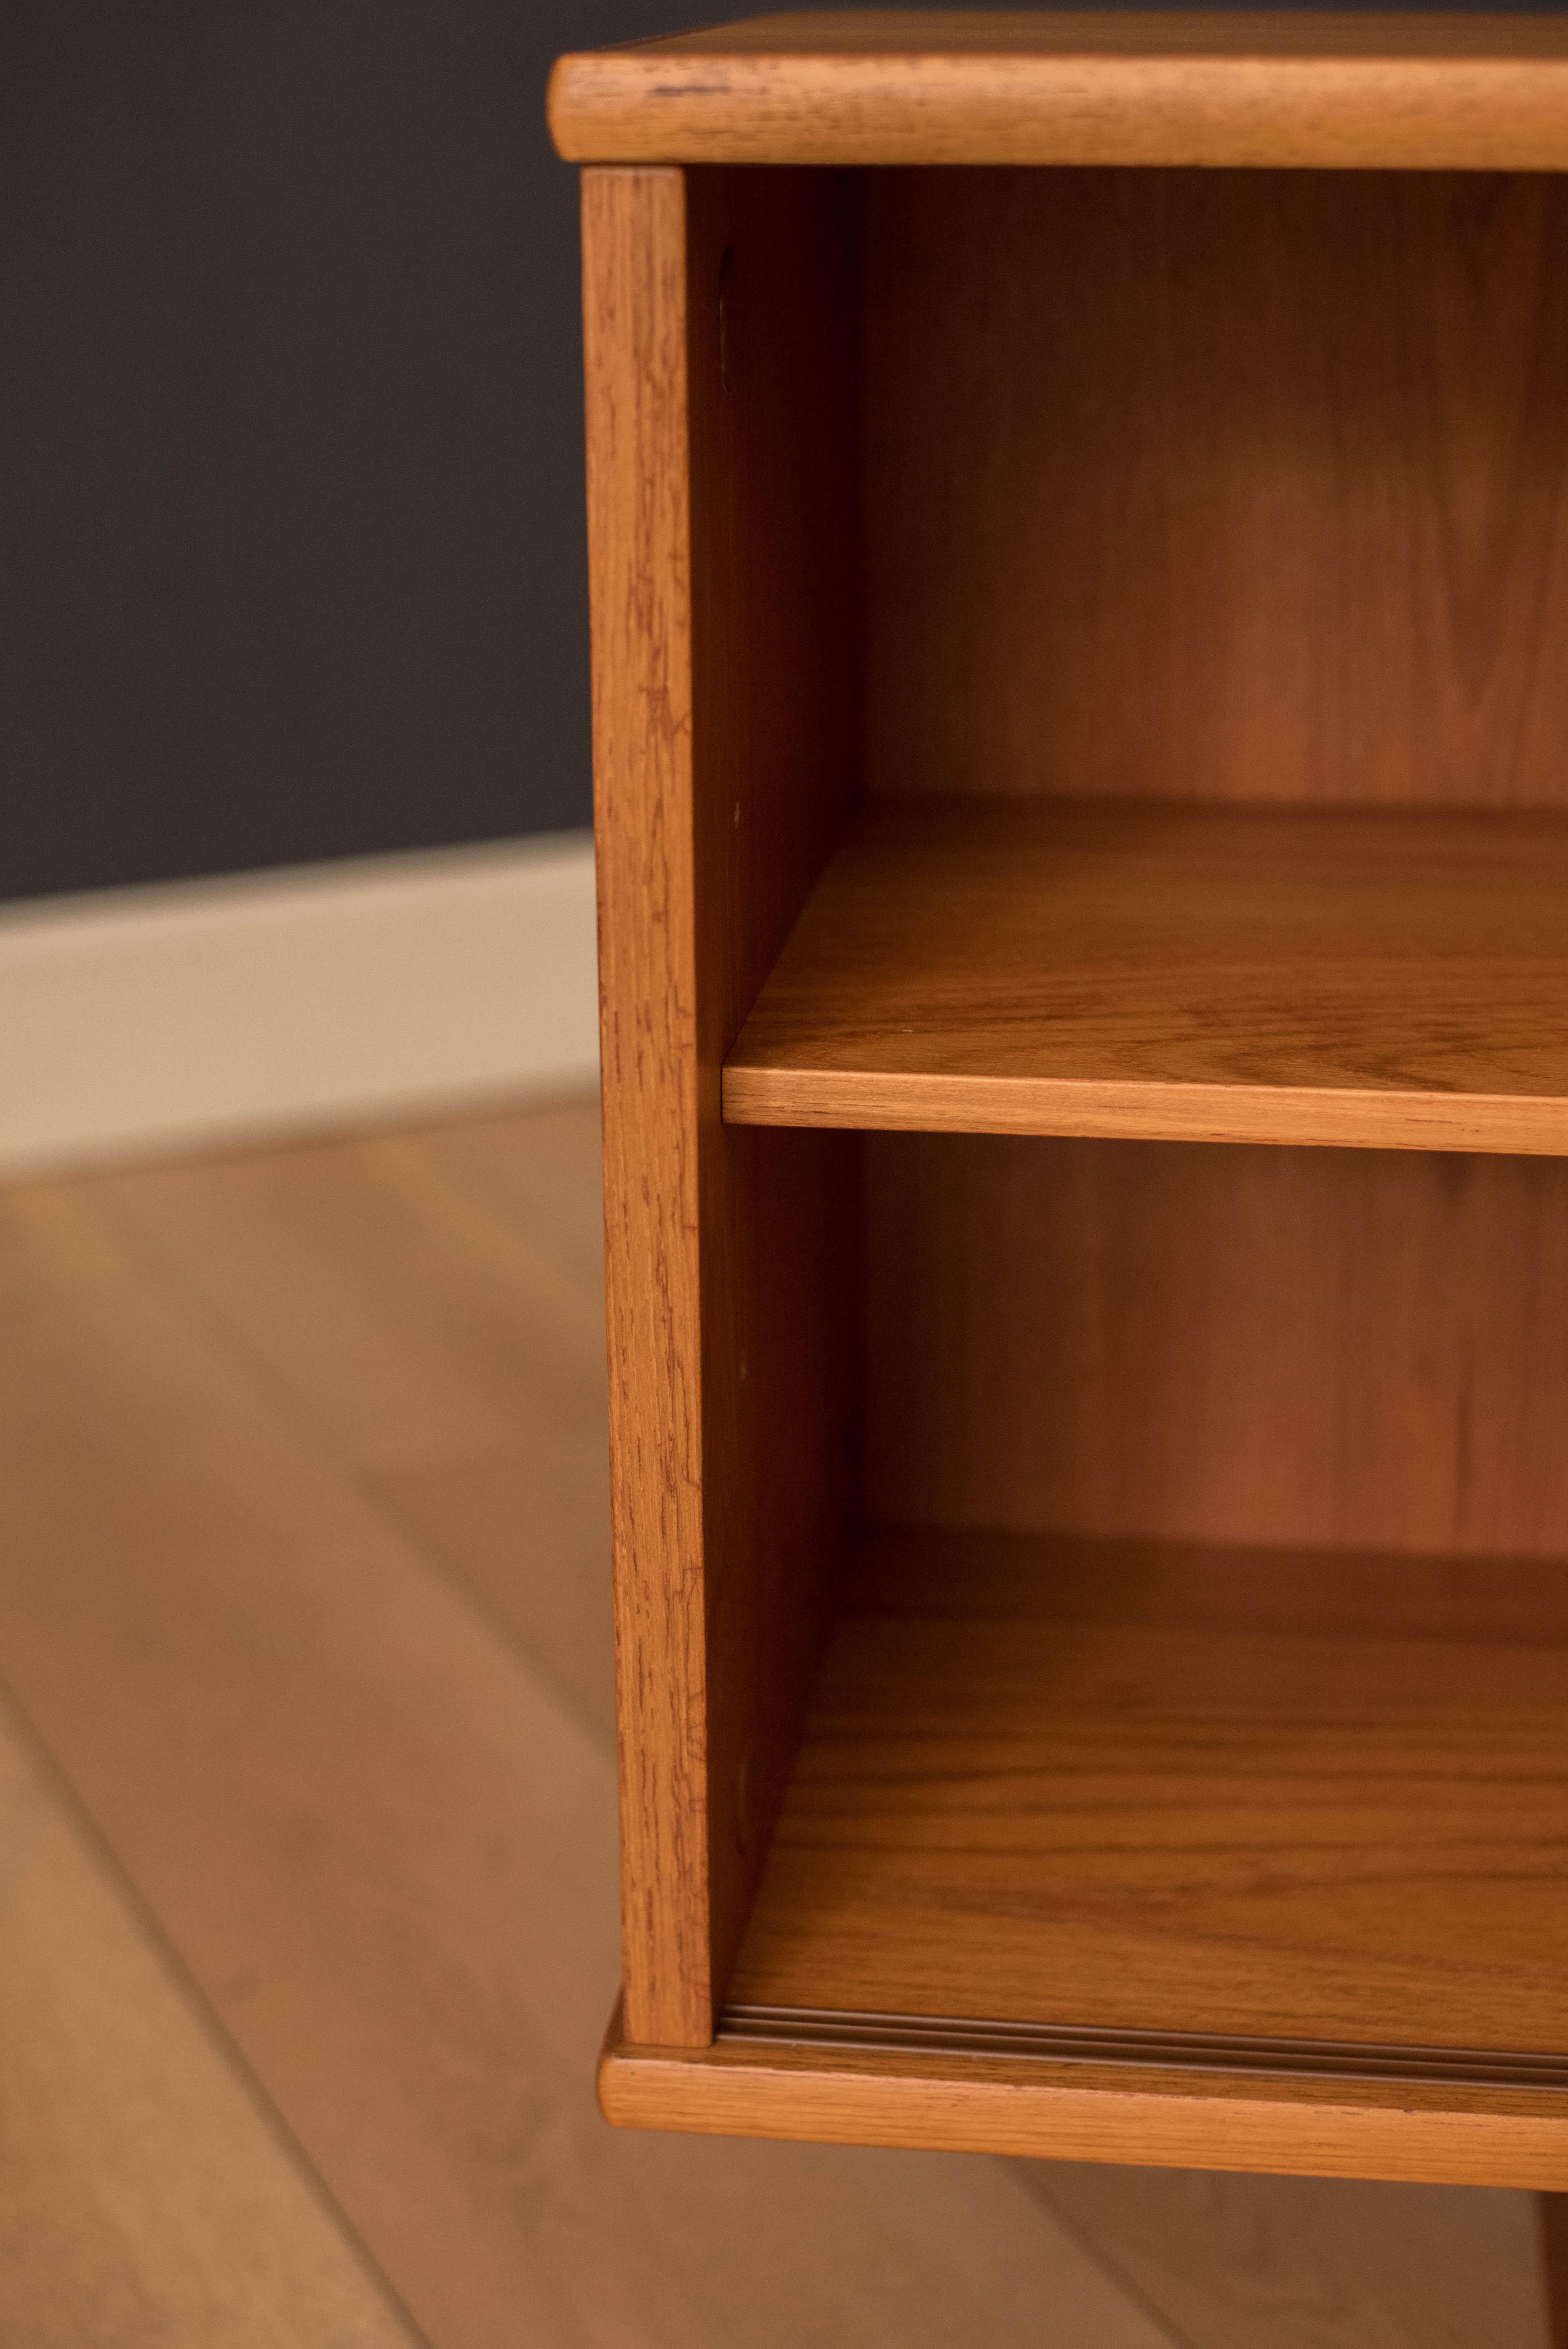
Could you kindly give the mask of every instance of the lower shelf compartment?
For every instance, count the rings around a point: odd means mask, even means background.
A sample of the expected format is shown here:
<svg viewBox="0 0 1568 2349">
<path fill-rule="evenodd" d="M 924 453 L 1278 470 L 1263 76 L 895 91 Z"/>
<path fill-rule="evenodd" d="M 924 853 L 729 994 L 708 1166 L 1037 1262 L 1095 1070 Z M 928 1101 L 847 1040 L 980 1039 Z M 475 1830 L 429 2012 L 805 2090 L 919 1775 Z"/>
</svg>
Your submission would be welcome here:
<svg viewBox="0 0 1568 2349">
<path fill-rule="evenodd" d="M 1066 1541 L 927 1528 L 882 1534 L 867 1542 L 846 1591 L 728 1996 L 737 2006 L 1001 2021 L 1013 2024 L 1568 2055 L 1568 1568 L 1558 1562 L 1356 1556 Z"/>
<path fill-rule="evenodd" d="M 841 2115 L 833 2133 L 886 2142 L 887 2114 L 942 2091 L 952 2109 L 940 2143 L 992 2144 L 986 2095 L 1034 2151 L 1406 2176 L 1478 2176 L 1453 2149 L 1490 2117 L 1514 2183 L 1568 2185 L 1568 1568 L 1559 1562 L 1181 1548 L 922 1528 L 871 1537 L 850 1579 L 713 2050 L 669 2063 L 703 2065 L 704 2097 L 756 2098 L 758 2118 L 666 2125 L 753 2127 L 803 2096 Z M 1415 2168 L 1414 2137 L 1445 2145 Z"/>
</svg>

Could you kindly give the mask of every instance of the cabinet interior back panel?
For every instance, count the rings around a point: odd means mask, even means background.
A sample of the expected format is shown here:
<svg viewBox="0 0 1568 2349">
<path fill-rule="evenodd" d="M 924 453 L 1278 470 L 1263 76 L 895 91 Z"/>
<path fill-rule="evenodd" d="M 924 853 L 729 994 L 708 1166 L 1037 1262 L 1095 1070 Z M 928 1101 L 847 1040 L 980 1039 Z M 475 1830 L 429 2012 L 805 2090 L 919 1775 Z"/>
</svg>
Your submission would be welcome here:
<svg viewBox="0 0 1568 2349">
<path fill-rule="evenodd" d="M 1346 1150 L 895 1134 L 865 1139 L 865 1444 L 867 1514 L 882 1523 L 1387 1550 L 1568 1557 L 1568 1161 Z"/>
<path fill-rule="evenodd" d="M 1535 806 L 1568 802 L 1568 179 L 1537 175 L 1057 170 L 872 171 L 862 178 L 863 394 L 868 777 L 874 792 Z"/>
</svg>

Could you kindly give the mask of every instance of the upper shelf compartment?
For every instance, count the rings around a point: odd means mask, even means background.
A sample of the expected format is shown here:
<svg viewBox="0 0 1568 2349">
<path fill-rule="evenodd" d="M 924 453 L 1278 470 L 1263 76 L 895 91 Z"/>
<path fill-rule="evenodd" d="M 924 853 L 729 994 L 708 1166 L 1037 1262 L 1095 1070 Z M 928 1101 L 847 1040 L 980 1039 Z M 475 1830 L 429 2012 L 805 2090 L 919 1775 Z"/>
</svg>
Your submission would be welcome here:
<svg viewBox="0 0 1568 2349">
<path fill-rule="evenodd" d="M 1568 815 L 908 802 L 872 808 L 859 820 L 807 906 L 723 1071 L 723 1114 L 731 1123 L 1568 1154 Z"/>
<path fill-rule="evenodd" d="M 550 119 L 559 152 L 572 160 L 605 163 L 1201 165 L 1533 171 L 1568 168 L 1568 27 L 1560 17 L 1305 14 L 833 11 L 772 16 L 665 40 L 562 57 L 551 78 Z"/>
</svg>

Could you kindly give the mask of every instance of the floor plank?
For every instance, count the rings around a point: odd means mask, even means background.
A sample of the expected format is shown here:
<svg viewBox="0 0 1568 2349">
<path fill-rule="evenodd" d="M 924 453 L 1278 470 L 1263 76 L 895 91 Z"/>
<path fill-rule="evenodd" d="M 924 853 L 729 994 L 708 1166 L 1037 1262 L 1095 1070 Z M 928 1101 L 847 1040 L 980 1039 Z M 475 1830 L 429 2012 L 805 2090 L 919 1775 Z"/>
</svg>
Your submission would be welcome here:
<svg viewBox="0 0 1568 2349">
<path fill-rule="evenodd" d="M 0 1703 L 0 2342 L 23 2349 L 411 2349 L 412 2334 L 222 2046 L 5 1706 Z"/>
<path fill-rule="evenodd" d="M 459 1578 L 610 1736 L 614 1712 L 602 1264 L 559 1233 L 579 1213 L 583 1180 L 597 1167 L 596 1122 L 587 1127 L 580 1109 L 545 1111 L 541 1121 L 564 1176 L 507 1179 L 507 1165 L 528 1161 L 533 1123 L 472 1122 L 450 1134 L 418 1130 L 123 1173 L 87 1186 L 97 1206 L 154 1257 L 162 1275 L 185 1284 L 419 1542 Z M 473 1183 L 450 1174 L 448 1159 L 488 1171 Z"/>
<path fill-rule="evenodd" d="M 444 1122 L 409 1133 L 408 1141 L 447 1176 L 513 1222 L 518 1229 L 574 1272 L 597 1297 L 602 1297 L 604 1247 L 600 1110 L 596 1094 L 475 1119 Z"/>
<path fill-rule="evenodd" d="M 1053 2210 L 1068 2218 L 1106 2264 L 1134 2285 L 1185 2340 L 1207 2349 L 1547 2349 L 1544 2304 L 1538 2266 L 1533 2197 L 1491 2190 L 1040 2164 L 1023 2173 Z"/>
<path fill-rule="evenodd" d="M 482 2344 L 925 2344 L 1044 2338 L 1068 2349 L 1156 2349 L 1171 2338 L 1002 2168 L 940 2158 L 612 2136 L 592 2110 L 589 2074 L 615 1974 L 612 1764 L 603 1742 L 335 1461 L 276 1387 L 128 1252 L 83 1185 L 0 1197 L 0 1446 L 7 1536 L 0 1556 L 0 1652 L 34 1722 L 290 2127 L 437 2349 Z M 380 1390 L 404 1404 L 422 1381 L 392 1367 Z M 344 1362 L 343 1317 L 329 1295 L 323 1315 Z"/>
</svg>

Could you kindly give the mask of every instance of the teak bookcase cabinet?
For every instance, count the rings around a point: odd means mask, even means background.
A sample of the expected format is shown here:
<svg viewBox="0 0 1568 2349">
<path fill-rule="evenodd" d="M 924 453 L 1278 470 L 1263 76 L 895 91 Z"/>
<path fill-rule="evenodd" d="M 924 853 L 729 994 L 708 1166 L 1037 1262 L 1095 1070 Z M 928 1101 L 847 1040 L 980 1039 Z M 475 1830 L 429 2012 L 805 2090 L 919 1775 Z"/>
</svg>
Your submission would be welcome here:
<svg viewBox="0 0 1568 2349">
<path fill-rule="evenodd" d="M 609 2116 L 633 2124 L 1148 2161 L 1568 2188 L 1568 26 L 1560 18 L 794 16 L 561 62 L 551 101 L 561 151 L 583 162 L 624 1933 L 624 2000 L 600 2075 Z"/>
</svg>

